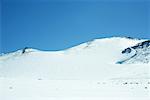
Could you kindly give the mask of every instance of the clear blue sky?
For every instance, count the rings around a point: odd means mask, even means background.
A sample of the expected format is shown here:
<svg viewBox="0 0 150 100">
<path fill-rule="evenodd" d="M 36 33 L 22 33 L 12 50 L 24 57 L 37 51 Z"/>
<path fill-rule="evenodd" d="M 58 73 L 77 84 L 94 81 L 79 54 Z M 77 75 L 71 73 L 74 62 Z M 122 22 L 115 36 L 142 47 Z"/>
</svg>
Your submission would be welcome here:
<svg viewBox="0 0 150 100">
<path fill-rule="evenodd" d="M 149 0 L 1 0 L 0 10 L 1 12 L 0 20 L 1 25 L 0 28 L 1 32 L 0 37 L 0 42 L 1 46 L 0 53 L 5 52 L 3 53 L 14 51 L 26 47 L 31 47 L 43 50 L 59 50 L 64 49 L 95 38 L 98 38 L 114 36 L 127 36 L 139 38 L 150 38 L 150 4 Z"/>
</svg>

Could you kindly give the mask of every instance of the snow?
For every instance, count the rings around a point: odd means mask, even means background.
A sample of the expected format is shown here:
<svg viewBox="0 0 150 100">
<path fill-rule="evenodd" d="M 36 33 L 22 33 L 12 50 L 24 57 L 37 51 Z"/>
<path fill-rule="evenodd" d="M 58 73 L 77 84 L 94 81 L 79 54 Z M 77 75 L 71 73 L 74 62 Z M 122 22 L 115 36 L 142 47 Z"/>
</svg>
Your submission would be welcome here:
<svg viewBox="0 0 150 100">
<path fill-rule="evenodd" d="M 136 50 L 135 50 L 132 48 L 130 48 L 131 52 L 129 53 L 122 54 L 122 55 L 123 56 L 118 59 L 121 60 L 116 63 L 120 63 L 120 64 L 128 60 L 136 55 Z"/>
<path fill-rule="evenodd" d="M 149 89 L 150 90 L 150 63 L 118 64 L 115 63 L 122 60 L 131 58 L 135 53 L 134 49 L 129 55 L 122 55 L 121 52 L 124 49 L 135 45 L 145 40 L 130 39 L 126 38 L 114 37 L 110 38 L 98 39 L 85 43 L 79 45 L 65 50 L 59 51 L 42 51 L 34 49 L 27 49 L 23 55 L 21 50 L 0 56 L 0 97 L 3 100 L 65 100 L 84 100 L 82 99 L 91 100 L 148 100 L 150 97 Z"/>
</svg>

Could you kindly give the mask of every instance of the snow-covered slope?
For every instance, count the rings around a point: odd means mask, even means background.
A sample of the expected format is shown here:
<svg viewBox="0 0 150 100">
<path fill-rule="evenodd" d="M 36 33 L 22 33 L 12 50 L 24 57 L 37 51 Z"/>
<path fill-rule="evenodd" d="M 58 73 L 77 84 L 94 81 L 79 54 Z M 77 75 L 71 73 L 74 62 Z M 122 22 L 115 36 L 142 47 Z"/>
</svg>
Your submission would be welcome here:
<svg viewBox="0 0 150 100">
<path fill-rule="evenodd" d="M 129 64 L 138 63 L 150 63 L 150 40 L 145 41 L 141 42 L 134 46 L 126 48 L 126 49 L 122 51 L 122 54 L 127 55 L 131 55 L 131 57 L 127 59 L 121 61 L 120 63 L 129 63 L 127 64 L 131 63 Z"/>
<path fill-rule="evenodd" d="M 124 49 L 135 45 L 144 40 L 140 40 L 132 39 L 115 37 L 113 38 L 97 39 L 74 47 L 70 49 L 64 50 L 63 51 L 51 52 L 41 51 L 33 49 L 20 50 L 16 52 L 4 55 L 0 57 L 0 69 L 1 67 L 0 73 L 1 71 L 0 76 L 5 77 L 24 77 L 28 78 L 35 77 L 42 77 L 50 79 L 68 79 L 91 78 L 91 79 L 96 77 L 101 78 L 113 78 L 118 77 L 115 73 L 120 73 L 120 76 L 125 77 L 124 73 L 120 72 L 123 71 L 121 70 L 116 67 L 112 67 L 118 60 L 122 59 L 122 56 L 124 57 L 123 59 L 128 59 L 135 55 L 136 52 L 132 49 L 130 54 L 124 55 L 120 52 Z M 113 74 L 111 74 L 107 75 L 108 72 Z M 132 70 L 131 68 L 131 72 L 132 74 Z M 99 72 L 101 72 L 100 76 Z"/>
<path fill-rule="evenodd" d="M 11 97 L 23 97 L 30 96 L 30 94 L 26 95 L 22 90 L 26 91 L 29 87 L 35 91 L 30 92 L 34 98 L 38 95 L 41 97 L 51 97 L 55 96 L 56 97 L 60 96 L 64 92 L 64 96 L 83 97 L 87 96 L 94 97 L 108 96 L 117 97 L 121 95 L 123 97 L 138 97 L 136 96 L 144 97 L 148 97 L 149 82 L 150 76 L 150 46 L 145 45 L 147 40 L 143 40 L 117 37 L 111 37 L 113 38 L 96 39 L 65 50 L 59 51 L 42 51 L 30 48 L 28 48 L 11 53 L 0 56 L 0 78 L 2 83 L 4 93 L 0 90 L 2 95 L 0 96 L 5 98 L 10 96 Z M 11 82 L 19 88 L 20 88 L 11 94 L 9 90 L 13 90 L 12 86 L 7 90 L 7 86 L 11 85 Z M 30 87 L 29 84 L 34 84 L 32 83 L 39 84 L 40 89 L 36 91 L 37 86 Z M 27 88 L 22 88 L 21 84 L 27 85 Z M 39 91 L 48 91 L 44 94 Z M 59 91 L 60 88 L 63 88 L 64 90 Z M 44 83 L 39 83 L 38 81 L 42 81 Z M 49 86 L 50 87 L 46 89 L 45 86 Z M 54 86 L 56 88 L 49 88 Z M 69 85 L 73 83 L 75 85 Z M 128 87 L 124 87 L 125 84 Z M 55 92 L 49 92 L 53 90 Z M 117 93 L 113 93 L 114 90 Z M 136 90 L 131 90 L 134 88 Z M 141 100 L 146 100 L 145 98 Z M 59 84 L 62 83 L 63 85 Z M 74 86 L 74 88 L 71 87 Z"/>
</svg>

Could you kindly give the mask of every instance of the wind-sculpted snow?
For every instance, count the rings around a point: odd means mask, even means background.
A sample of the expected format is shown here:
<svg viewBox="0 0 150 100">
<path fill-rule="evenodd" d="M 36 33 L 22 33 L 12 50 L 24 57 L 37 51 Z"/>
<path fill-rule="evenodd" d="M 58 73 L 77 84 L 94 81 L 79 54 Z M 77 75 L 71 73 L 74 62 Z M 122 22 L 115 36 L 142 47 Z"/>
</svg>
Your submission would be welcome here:
<svg viewBox="0 0 150 100">
<path fill-rule="evenodd" d="M 25 48 L 12 53 L 4 54 L 0 56 L 0 97 L 3 100 L 60 100 L 70 98 L 67 100 L 81 100 L 85 99 L 92 100 L 112 100 L 112 98 L 117 98 L 114 100 L 148 100 L 150 95 L 149 96 L 150 82 L 150 64 L 149 53 L 150 49 L 149 42 L 147 44 L 147 40 L 143 40 L 128 38 L 113 37 L 113 38 L 96 39 L 79 45 L 74 47 L 69 48 L 65 50 L 57 51 L 43 51 L 30 48 Z M 118 61 L 122 62 L 119 64 L 117 64 Z M 105 99 L 104 97 L 110 97 Z"/>
<path fill-rule="evenodd" d="M 122 54 L 126 55 L 124 56 L 128 56 L 129 57 L 126 59 L 122 60 L 122 62 L 120 61 L 122 63 L 129 63 L 127 64 L 131 63 L 129 64 L 144 63 L 150 63 L 150 40 L 146 40 L 146 41 L 141 42 L 135 45 L 136 46 L 129 47 L 122 51 Z M 129 56 L 127 55 L 131 55 L 133 56 Z M 134 50 L 134 55 L 133 53 Z"/>
<path fill-rule="evenodd" d="M 135 55 L 136 57 L 137 51 L 132 48 L 126 48 L 126 49 L 122 51 L 122 58 L 118 59 L 121 60 L 117 62 L 118 64 L 122 64 L 133 58 Z"/>
<path fill-rule="evenodd" d="M 43 77 L 47 79 L 89 79 L 87 78 L 92 79 L 92 78 L 99 79 L 108 79 L 122 77 L 130 77 L 135 78 L 136 74 L 140 73 L 139 77 L 143 76 L 143 75 L 147 76 L 148 74 L 147 70 L 143 69 L 140 68 L 141 64 L 146 63 L 146 65 L 141 65 L 148 69 L 148 63 L 150 59 L 149 52 L 150 51 L 149 46 L 147 46 L 148 43 L 143 40 L 126 38 L 114 37 L 112 38 L 96 39 L 86 43 L 81 44 L 72 48 L 60 51 L 42 51 L 34 49 L 28 48 L 22 49 L 12 53 L 6 54 L 0 57 L 0 76 L 3 77 L 12 78 L 21 77 L 30 78 L 34 77 L 38 78 L 39 77 Z M 134 64 L 139 63 L 139 65 L 137 65 L 131 68 L 132 64 L 127 66 L 122 64 L 128 64 L 126 63 Z M 124 72 L 124 68 L 126 68 L 130 69 L 127 74 Z M 135 70 L 135 68 L 140 70 L 133 74 Z M 133 48 L 137 45 L 141 47 L 143 48 L 137 48 L 139 47 Z M 120 65 L 116 64 L 117 61 L 119 63 L 123 65 Z M 146 72 L 141 73 L 142 70 L 145 70 Z M 119 67 L 121 66 L 126 66 L 124 67 Z M 130 48 L 128 49 L 125 48 Z"/>
</svg>

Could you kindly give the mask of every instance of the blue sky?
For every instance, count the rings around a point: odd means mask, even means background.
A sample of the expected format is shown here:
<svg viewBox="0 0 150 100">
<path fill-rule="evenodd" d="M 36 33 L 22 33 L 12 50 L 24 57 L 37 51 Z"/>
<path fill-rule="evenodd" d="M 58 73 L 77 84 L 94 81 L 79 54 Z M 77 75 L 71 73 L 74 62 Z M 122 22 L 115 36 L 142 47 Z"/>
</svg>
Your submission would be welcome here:
<svg viewBox="0 0 150 100">
<path fill-rule="evenodd" d="M 3 0 L 0 5 L 2 9 L 0 9 L 1 13 L 0 20 L 1 25 L 0 28 L 1 32 L 0 37 L 1 41 L 1 46 L 0 53 L 4 53 L 14 51 L 26 47 L 31 47 L 43 50 L 59 50 L 67 48 L 95 38 L 109 37 L 114 36 L 128 36 L 138 38 L 150 38 L 150 4 L 149 0 L 91 0 Z"/>
</svg>

